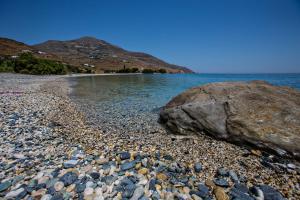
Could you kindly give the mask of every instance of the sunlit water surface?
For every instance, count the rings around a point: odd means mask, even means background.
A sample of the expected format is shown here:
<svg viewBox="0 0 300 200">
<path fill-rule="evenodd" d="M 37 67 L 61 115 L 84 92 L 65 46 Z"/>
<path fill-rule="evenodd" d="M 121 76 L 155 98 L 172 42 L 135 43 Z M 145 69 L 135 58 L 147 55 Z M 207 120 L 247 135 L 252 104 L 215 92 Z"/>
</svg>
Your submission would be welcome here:
<svg viewBox="0 0 300 200">
<path fill-rule="evenodd" d="M 213 82 L 236 81 L 264 80 L 276 85 L 289 86 L 300 90 L 300 74 L 152 74 L 140 75 L 119 75 L 97 76 L 76 77 L 70 78 L 71 84 L 73 89 L 71 95 L 71 99 L 81 107 L 86 113 L 91 123 L 99 126 L 107 130 L 124 130 L 147 129 L 156 124 L 159 108 L 163 106 L 176 95 L 191 87 L 202 85 Z"/>
</svg>

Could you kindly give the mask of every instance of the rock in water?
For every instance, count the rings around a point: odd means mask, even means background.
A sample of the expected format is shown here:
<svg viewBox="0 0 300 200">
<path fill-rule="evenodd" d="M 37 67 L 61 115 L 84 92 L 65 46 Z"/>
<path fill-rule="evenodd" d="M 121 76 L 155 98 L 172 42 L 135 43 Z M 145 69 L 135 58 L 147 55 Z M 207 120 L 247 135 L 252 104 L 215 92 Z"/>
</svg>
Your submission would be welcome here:
<svg viewBox="0 0 300 200">
<path fill-rule="evenodd" d="M 282 152 L 287 152 L 296 158 L 300 158 L 300 121 L 300 93 L 298 90 L 286 87 L 273 86 L 263 81 L 252 81 L 250 82 L 234 82 L 214 83 L 203 86 L 190 89 L 172 99 L 163 109 L 160 114 L 160 121 L 171 133 L 185 135 L 206 133 L 217 138 L 238 144 L 250 144 L 254 146 L 282 154 Z"/>
</svg>

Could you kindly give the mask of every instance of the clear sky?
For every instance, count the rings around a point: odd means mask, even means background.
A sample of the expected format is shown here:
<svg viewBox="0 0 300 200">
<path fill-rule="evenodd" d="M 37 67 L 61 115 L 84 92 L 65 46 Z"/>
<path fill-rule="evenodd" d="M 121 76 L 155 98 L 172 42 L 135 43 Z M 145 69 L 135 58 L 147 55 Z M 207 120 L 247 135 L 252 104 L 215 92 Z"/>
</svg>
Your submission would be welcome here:
<svg viewBox="0 0 300 200">
<path fill-rule="evenodd" d="M 0 0 L 0 37 L 6 37 L 30 44 L 35 44 L 51 39 L 65 40 L 77 38 L 84 36 L 93 36 L 124 48 L 128 50 L 146 52 L 163 59 L 168 62 L 189 67 L 198 72 L 221 73 L 233 73 L 300 72 L 300 0 L 294 0 L 151 0 L 77 0 Z"/>
</svg>

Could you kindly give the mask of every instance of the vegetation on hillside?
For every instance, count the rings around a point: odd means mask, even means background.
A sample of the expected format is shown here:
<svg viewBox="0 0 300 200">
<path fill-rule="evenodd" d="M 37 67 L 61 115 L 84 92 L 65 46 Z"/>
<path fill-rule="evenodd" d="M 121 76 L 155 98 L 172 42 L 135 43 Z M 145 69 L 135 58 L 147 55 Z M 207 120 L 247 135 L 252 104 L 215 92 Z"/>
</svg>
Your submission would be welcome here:
<svg viewBox="0 0 300 200">
<path fill-rule="evenodd" d="M 53 74 L 66 74 L 67 72 L 67 66 L 59 62 L 55 61 L 38 58 L 34 57 L 31 53 L 24 53 L 19 56 L 20 57 L 14 58 L 8 58 L 0 59 L 0 72 L 12 72 L 28 74 L 40 75 Z"/>
<path fill-rule="evenodd" d="M 11 72 L 27 74 L 41 75 L 56 74 L 66 74 L 67 72 L 78 73 L 93 73 L 93 70 L 91 68 L 81 67 L 70 66 L 60 62 L 36 57 L 30 53 L 22 53 L 21 55 L 15 58 L 9 57 L 0 57 L 0 72 Z M 161 68 L 157 70 L 148 68 L 141 70 L 135 67 L 133 68 L 126 68 L 125 65 L 122 69 L 116 70 L 105 70 L 104 73 L 143 73 L 147 74 L 152 73 L 167 73 L 166 69 Z"/>
<path fill-rule="evenodd" d="M 140 70 L 137 68 L 122 68 L 124 69 L 116 70 L 104 70 L 104 73 L 147 73 L 145 74 L 154 73 L 167 73 L 166 69 L 161 68 L 161 69 L 156 70 L 148 68 L 141 70 Z"/>
</svg>

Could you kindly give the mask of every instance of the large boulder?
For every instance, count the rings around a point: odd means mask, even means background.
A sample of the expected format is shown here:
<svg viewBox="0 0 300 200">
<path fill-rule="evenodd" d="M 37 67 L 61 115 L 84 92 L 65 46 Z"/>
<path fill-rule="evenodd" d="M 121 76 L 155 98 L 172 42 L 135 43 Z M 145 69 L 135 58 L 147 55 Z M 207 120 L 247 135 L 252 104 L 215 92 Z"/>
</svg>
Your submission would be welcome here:
<svg viewBox="0 0 300 200">
<path fill-rule="evenodd" d="M 213 83 L 190 89 L 172 99 L 162 110 L 160 114 L 160 121 L 171 133 L 185 135 L 206 133 L 216 138 L 242 145 L 249 145 L 279 153 L 281 155 L 291 155 L 296 158 L 300 159 L 300 91 L 291 88 L 274 86 L 263 81 L 253 81 L 251 82 L 233 82 Z"/>
</svg>

